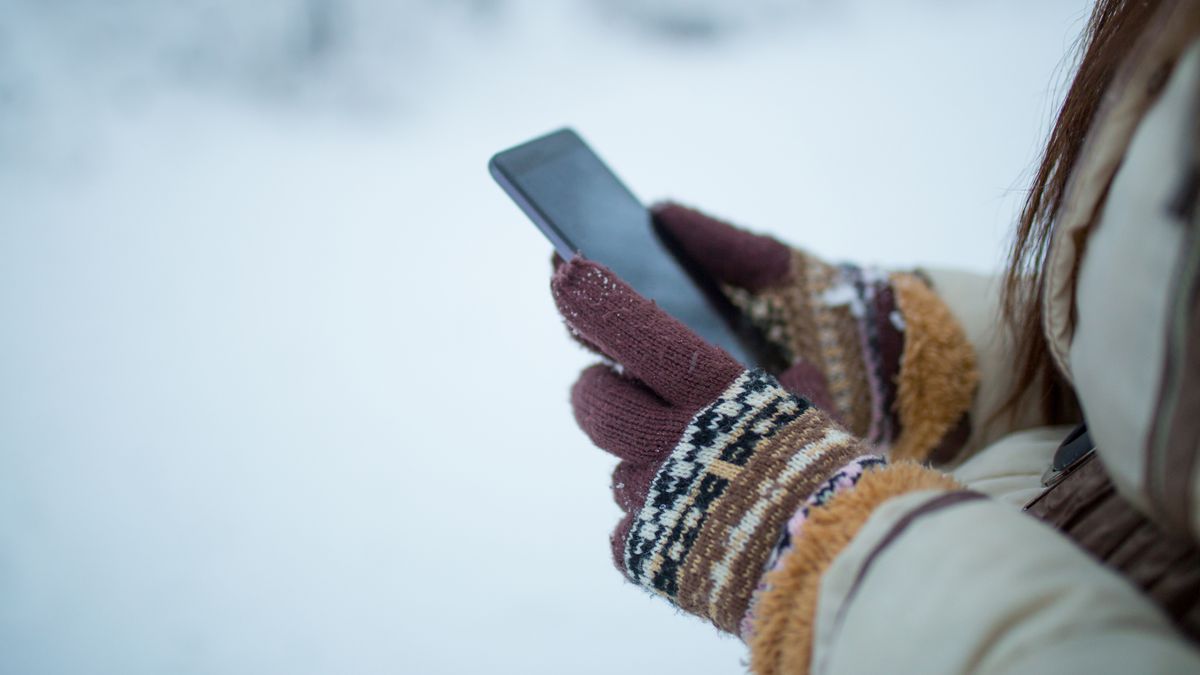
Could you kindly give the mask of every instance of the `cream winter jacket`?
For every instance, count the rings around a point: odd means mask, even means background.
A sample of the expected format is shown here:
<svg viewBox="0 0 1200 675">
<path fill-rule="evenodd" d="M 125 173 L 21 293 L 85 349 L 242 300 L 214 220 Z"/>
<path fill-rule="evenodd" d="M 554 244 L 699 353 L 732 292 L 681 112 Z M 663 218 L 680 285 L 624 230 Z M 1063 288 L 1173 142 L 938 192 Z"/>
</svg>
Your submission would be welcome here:
<svg viewBox="0 0 1200 675">
<path fill-rule="evenodd" d="M 818 673 L 1200 673 L 1200 653 L 1138 589 L 1057 532 L 1020 510 L 1043 490 L 1042 476 L 1067 429 L 1042 427 L 1035 405 L 1028 405 L 1011 426 L 993 424 L 975 429 L 954 476 L 970 488 L 994 499 L 947 499 L 938 491 L 912 492 L 886 501 L 873 513 L 821 578 L 812 631 L 811 670 Z M 1055 359 L 1077 393 L 1099 457 L 1121 495 L 1164 528 L 1200 542 L 1200 209 L 1195 208 L 1200 123 L 1200 42 L 1182 50 L 1168 35 L 1127 70 L 1109 92 L 1073 173 L 1050 254 L 1045 325 Z M 969 274 L 932 270 L 929 276 L 974 343 L 981 377 L 971 419 L 988 421 L 1009 386 L 1011 355 L 998 323 L 998 289 L 991 280 Z M 1184 52 L 1160 87 L 1168 54 Z"/>
</svg>

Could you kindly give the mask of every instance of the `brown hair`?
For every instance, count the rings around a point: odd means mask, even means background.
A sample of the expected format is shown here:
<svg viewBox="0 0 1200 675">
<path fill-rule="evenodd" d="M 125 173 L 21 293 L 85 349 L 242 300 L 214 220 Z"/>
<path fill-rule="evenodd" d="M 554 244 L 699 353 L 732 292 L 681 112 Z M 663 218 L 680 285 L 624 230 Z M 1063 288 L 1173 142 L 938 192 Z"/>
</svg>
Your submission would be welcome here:
<svg viewBox="0 0 1200 675">
<path fill-rule="evenodd" d="M 1098 0 L 1083 34 L 1076 44 L 1078 67 L 1058 114 L 1019 219 L 1009 255 L 1003 287 L 1002 304 L 1004 315 L 1014 335 L 1017 359 L 1015 385 L 1002 410 L 1014 415 L 1020 401 L 1036 386 L 1040 385 L 1039 399 L 1048 422 L 1076 421 L 1079 415 L 1073 392 L 1053 363 L 1041 321 L 1045 264 L 1056 217 L 1062 204 L 1068 180 L 1105 91 L 1156 13 L 1164 5 L 1173 5 L 1172 0 Z"/>
</svg>

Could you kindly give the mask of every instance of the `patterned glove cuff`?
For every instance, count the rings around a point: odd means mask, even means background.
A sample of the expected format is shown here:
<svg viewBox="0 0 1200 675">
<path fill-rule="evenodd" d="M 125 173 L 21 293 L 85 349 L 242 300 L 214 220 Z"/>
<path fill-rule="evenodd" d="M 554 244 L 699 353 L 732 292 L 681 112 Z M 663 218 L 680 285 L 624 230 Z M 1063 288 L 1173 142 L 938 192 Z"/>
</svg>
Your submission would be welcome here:
<svg viewBox="0 0 1200 675">
<path fill-rule="evenodd" d="M 793 550 L 793 543 L 801 537 L 804 524 L 808 518 L 811 510 L 825 505 L 836 495 L 851 490 L 859 481 L 867 470 L 885 466 L 888 462 L 882 457 L 871 454 L 856 458 L 841 468 L 823 483 L 790 518 L 783 529 L 763 571 L 763 576 L 754 593 L 749 607 L 741 623 L 740 634 L 744 642 L 752 639 L 756 605 L 763 594 L 771 590 L 765 576 L 780 567 L 783 560 Z"/>
<path fill-rule="evenodd" d="M 892 459 L 949 461 L 965 443 L 970 430 L 968 414 L 978 377 L 973 347 L 953 313 L 921 276 L 911 273 L 892 273 L 850 265 L 831 265 L 803 251 L 793 250 L 786 281 L 754 292 L 726 285 L 725 293 L 760 329 L 795 368 L 804 367 L 803 392 L 811 396 L 852 433 L 887 451 Z"/>
<path fill-rule="evenodd" d="M 635 516 L 624 543 L 624 567 L 628 578 L 688 612 L 709 618 L 719 629 L 736 634 L 753 593 L 788 518 L 842 466 L 867 453 L 865 446 L 804 399 L 789 393 L 764 371 L 754 370 L 739 376 L 717 399 L 698 413 L 656 474 L 642 508 Z"/>
</svg>

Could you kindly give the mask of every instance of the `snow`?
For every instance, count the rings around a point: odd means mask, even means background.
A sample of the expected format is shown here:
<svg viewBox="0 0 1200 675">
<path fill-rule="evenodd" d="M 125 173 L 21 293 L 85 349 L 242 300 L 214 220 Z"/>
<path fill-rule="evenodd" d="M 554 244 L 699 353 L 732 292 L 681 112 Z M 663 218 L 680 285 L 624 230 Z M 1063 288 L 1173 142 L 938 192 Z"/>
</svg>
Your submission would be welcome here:
<svg viewBox="0 0 1200 675">
<path fill-rule="evenodd" d="M 187 32 L 188 17 L 133 3 L 114 19 L 103 49 L 84 39 L 99 15 L 75 3 L 47 13 L 14 3 L 0 58 L 0 556 L 0 673 L 737 673 L 744 647 L 630 587 L 610 566 L 607 535 L 619 516 L 608 487 L 611 461 L 574 427 L 567 399 L 572 378 L 592 359 L 569 339 L 547 293 L 550 247 L 486 175 L 491 153 L 565 123 L 575 126 L 644 200 L 674 197 L 835 258 L 887 265 L 946 264 L 993 271 L 1057 97 L 1064 53 L 1087 12 L 1080 0 L 845 2 L 748 2 L 742 14 L 710 1 L 691 14 L 683 2 L 562 2 L 389 3 L 358 1 L 350 41 L 314 75 L 256 44 L 290 44 L 276 28 L 290 5 L 276 1 L 232 33 L 201 39 Z M 405 27 L 403 44 L 393 45 L 370 11 Z M 208 2 L 198 8 L 239 17 L 239 2 Z"/>
</svg>

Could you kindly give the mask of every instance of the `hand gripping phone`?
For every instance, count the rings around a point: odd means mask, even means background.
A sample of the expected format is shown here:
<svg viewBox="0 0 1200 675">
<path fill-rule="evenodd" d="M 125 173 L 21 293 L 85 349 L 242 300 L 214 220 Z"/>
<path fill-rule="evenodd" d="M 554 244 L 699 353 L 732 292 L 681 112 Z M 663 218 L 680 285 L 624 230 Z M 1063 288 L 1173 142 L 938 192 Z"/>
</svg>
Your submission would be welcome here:
<svg viewBox="0 0 1200 675">
<path fill-rule="evenodd" d="M 699 272 L 665 231 L 655 227 L 651 213 L 572 129 L 563 128 L 494 155 L 489 162 L 489 170 L 497 182 L 552 243 L 564 261 L 580 255 L 607 266 L 636 291 L 649 298 L 708 342 L 725 350 L 744 365 L 776 370 L 781 360 L 709 277 Z"/>
</svg>

